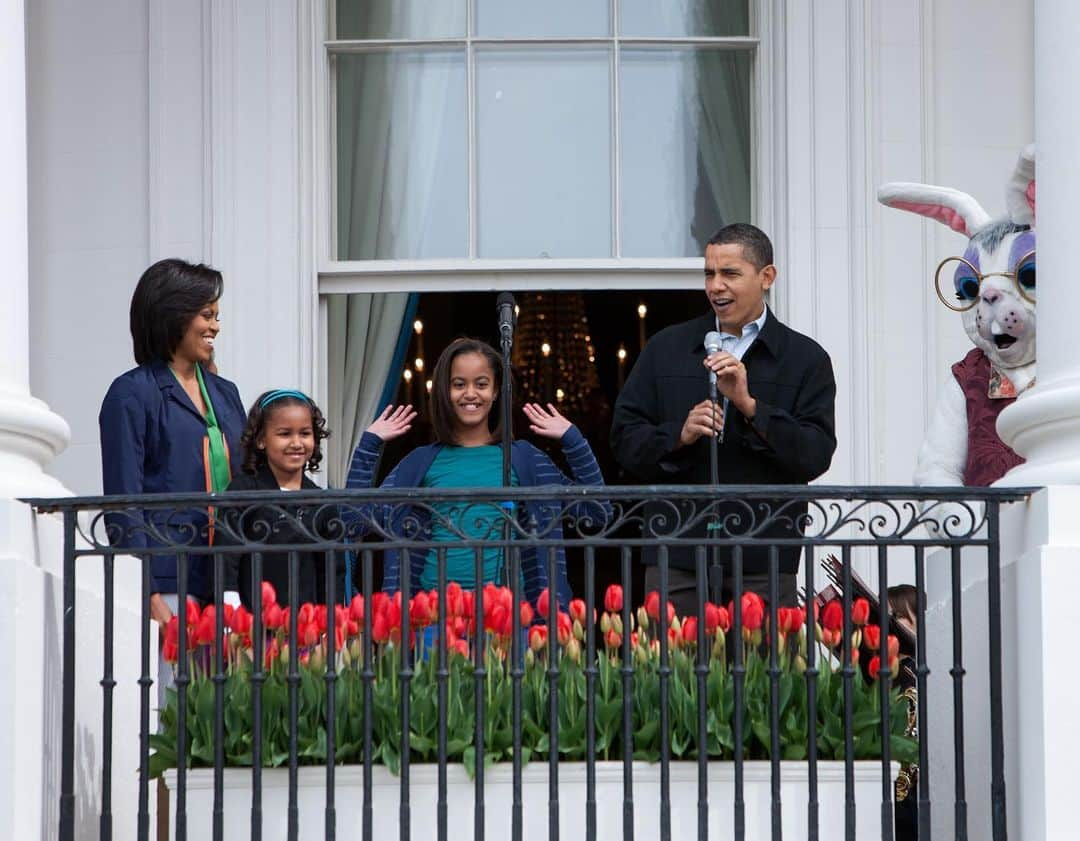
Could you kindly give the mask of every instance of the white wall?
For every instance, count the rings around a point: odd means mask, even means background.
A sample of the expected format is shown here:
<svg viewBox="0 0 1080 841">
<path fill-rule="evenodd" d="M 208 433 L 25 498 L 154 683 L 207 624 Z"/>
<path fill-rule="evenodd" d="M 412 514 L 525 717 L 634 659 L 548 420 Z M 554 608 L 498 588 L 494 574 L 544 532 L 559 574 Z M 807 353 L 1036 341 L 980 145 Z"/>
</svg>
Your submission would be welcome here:
<svg viewBox="0 0 1080 841">
<path fill-rule="evenodd" d="M 96 415 L 110 379 L 133 365 L 126 319 L 131 290 L 148 259 L 146 0 L 112 0 L 106 4 L 64 0 L 38 0 L 27 3 L 30 244 L 31 389 L 71 424 L 71 445 L 53 464 L 50 471 L 75 492 L 92 493 L 100 489 L 100 464 Z"/>
<path fill-rule="evenodd" d="M 223 272 L 226 283 L 218 360 L 222 373 L 237 383 L 246 402 L 268 387 L 312 387 L 312 272 L 302 270 L 298 28 L 304 3 L 221 0 L 177 3 L 166 0 L 114 0 L 102 5 L 68 0 L 36 0 L 28 5 L 32 390 L 71 423 L 72 444 L 50 469 L 74 492 L 87 494 L 101 490 L 97 414 L 110 380 L 134 365 L 128 326 L 129 298 L 142 271 L 154 260 L 169 256 L 210 263 Z"/>
</svg>

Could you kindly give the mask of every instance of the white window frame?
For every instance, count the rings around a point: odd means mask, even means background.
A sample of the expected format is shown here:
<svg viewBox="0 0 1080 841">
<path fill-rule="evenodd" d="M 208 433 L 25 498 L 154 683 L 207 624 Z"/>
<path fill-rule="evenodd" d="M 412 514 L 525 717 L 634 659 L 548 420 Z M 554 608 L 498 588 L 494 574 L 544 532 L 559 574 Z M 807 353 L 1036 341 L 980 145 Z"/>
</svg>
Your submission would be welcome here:
<svg viewBox="0 0 1080 841">
<path fill-rule="evenodd" d="M 783 135 L 783 94 L 777 95 L 782 76 L 784 0 L 751 0 L 750 37 L 698 37 L 680 38 L 611 36 L 572 38 L 463 38 L 359 41 L 329 40 L 329 0 L 312 0 L 312 57 L 314 84 L 314 118 L 315 242 L 318 297 L 349 293 L 589 289 L 699 289 L 702 282 L 702 258 L 638 258 L 496 259 L 474 258 L 349 261 L 335 259 L 336 209 L 334 169 L 336 158 L 332 80 L 330 54 L 419 46 L 453 46 L 466 48 L 469 149 L 469 250 L 475 254 L 474 105 L 473 48 L 494 45 L 512 47 L 599 45 L 612 46 L 611 61 L 617 63 L 621 47 L 711 46 L 753 50 L 751 85 L 754 94 L 751 118 L 751 218 L 764 229 L 780 234 L 787 228 L 774 223 L 782 219 L 782 154 L 775 139 Z M 613 191 L 613 239 L 618 254 L 619 189 L 618 72 L 612 72 Z M 618 33 L 618 0 L 610 0 L 614 33 Z M 473 0 L 467 0 L 467 32 L 471 32 Z M 776 251 L 782 252 L 783 242 L 776 242 Z"/>
</svg>

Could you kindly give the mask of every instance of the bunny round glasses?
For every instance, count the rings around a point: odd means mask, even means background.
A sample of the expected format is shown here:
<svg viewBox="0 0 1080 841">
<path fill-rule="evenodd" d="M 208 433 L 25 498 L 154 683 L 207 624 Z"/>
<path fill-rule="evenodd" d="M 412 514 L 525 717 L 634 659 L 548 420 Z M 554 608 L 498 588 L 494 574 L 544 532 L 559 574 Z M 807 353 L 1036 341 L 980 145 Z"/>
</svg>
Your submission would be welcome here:
<svg viewBox="0 0 1080 841">
<path fill-rule="evenodd" d="M 1036 303 L 1036 252 L 1032 250 L 1020 258 L 1012 272 L 1002 272 L 980 273 L 972 263 L 962 257 L 948 257 L 940 263 L 935 273 L 935 287 L 938 297 L 945 306 L 954 311 L 963 312 L 975 306 L 979 299 L 979 292 L 982 281 L 989 277 L 999 276 L 1012 278 L 1018 292 L 1023 299 L 1033 304 Z M 955 290 L 954 300 L 950 300 L 942 291 L 941 278 L 945 269 L 949 272 L 955 272 L 953 283 Z"/>
</svg>

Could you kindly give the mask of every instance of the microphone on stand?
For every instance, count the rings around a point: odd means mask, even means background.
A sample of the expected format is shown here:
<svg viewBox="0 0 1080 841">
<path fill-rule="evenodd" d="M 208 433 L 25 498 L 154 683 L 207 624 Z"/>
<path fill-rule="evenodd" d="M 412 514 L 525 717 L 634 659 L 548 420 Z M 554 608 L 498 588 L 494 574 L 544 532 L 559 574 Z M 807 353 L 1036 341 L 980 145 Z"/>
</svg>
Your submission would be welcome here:
<svg viewBox="0 0 1080 841">
<path fill-rule="evenodd" d="M 711 562 L 708 574 L 710 596 L 715 603 L 720 600 L 722 591 L 723 569 L 719 559 L 719 547 L 713 546 L 711 554 Z M 719 484 L 718 473 L 718 444 L 722 441 L 723 425 L 718 434 L 709 435 L 710 464 L 710 483 L 715 487 Z M 709 331 L 704 338 L 704 345 L 708 356 L 718 352 L 722 349 L 722 338 L 718 331 Z M 708 395 L 713 408 L 713 419 L 715 422 L 715 414 L 718 401 L 717 376 L 713 369 L 708 369 Z M 716 514 L 714 510 L 710 527 L 717 528 Z M 724 407 L 726 410 L 726 397 Z"/>
<path fill-rule="evenodd" d="M 509 487 L 511 483 L 511 465 L 510 461 L 512 421 L 512 400 L 511 353 L 515 323 L 515 298 L 509 291 L 498 294 L 497 303 L 498 323 L 502 358 L 501 397 L 502 426 L 503 486 Z"/>
<path fill-rule="evenodd" d="M 710 436 L 710 457 L 711 481 L 714 486 L 718 483 L 717 446 L 722 439 L 722 425 L 719 432 Z M 722 341 L 720 333 L 716 331 L 709 331 L 704 338 L 704 346 L 709 355 L 719 352 L 722 347 Z M 714 414 L 718 403 L 717 376 L 713 369 L 708 369 L 708 388 L 709 398 L 713 406 Z"/>
<path fill-rule="evenodd" d="M 716 331 L 710 331 L 705 335 L 704 344 L 706 350 L 709 355 L 719 352 L 722 348 L 722 341 L 721 334 Z M 715 405 L 719 402 L 717 390 L 717 377 L 715 372 L 709 368 L 709 398 Z M 723 415 L 720 429 L 716 437 L 719 443 L 723 443 L 724 431 L 726 424 L 726 412 L 728 405 L 727 397 L 723 397 L 722 408 Z"/>
<path fill-rule="evenodd" d="M 515 300 L 513 295 L 507 291 L 499 294 L 497 301 L 498 322 L 500 337 L 502 339 L 512 338 L 513 331 L 515 324 Z"/>
</svg>

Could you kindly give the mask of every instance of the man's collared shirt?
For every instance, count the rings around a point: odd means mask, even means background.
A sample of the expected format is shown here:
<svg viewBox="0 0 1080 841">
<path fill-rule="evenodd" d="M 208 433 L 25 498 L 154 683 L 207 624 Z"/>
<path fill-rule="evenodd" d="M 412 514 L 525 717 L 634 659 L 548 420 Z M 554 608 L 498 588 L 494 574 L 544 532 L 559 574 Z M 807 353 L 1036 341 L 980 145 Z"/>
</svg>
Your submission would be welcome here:
<svg viewBox="0 0 1080 841">
<path fill-rule="evenodd" d="M 756 338 L 765 324 L 768 314 L 768 307 L 764 305 L 762 313 L 758 318 L 744 326 L 740 336 L 722 331 L 717 318 L 716 330 L 720 332 L 721 344 L 721 350 L 727 351 L 741 361 L 744 354 Z"/>
</svg>

